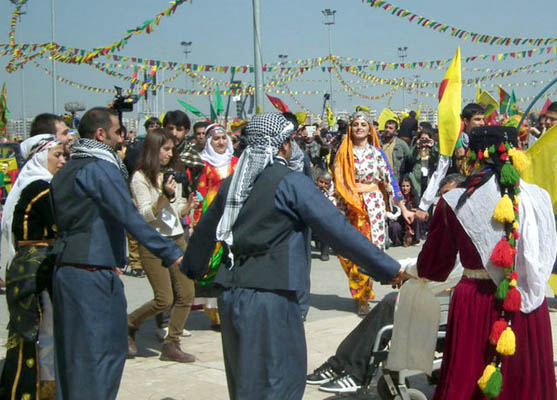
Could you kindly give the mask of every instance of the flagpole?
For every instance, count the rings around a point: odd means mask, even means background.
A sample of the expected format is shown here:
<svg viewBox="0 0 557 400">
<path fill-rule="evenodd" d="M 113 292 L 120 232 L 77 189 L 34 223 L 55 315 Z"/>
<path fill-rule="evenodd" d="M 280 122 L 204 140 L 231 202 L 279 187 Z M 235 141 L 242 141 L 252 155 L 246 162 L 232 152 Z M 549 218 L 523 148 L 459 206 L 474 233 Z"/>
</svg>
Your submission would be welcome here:
<svg viewBox="0 0 557 400">
<path fill-rule="evenodd" d="M 529 105 L 523 114 L 518 125 L 518 130 L 521 127 L 524 120 L 533 106 L 545 92 L 551 88 L 557 81 L 557 78 L 556 78 L 552 81 L 544 88 L 542 90 L 533 100 Z"/>
<path fill-rule="evenodd" d="M 260 6 L 260 0 L 252 0 L 253 8 L 253 20 L 254 42 L 254 56 L 255 78 L 255 89 L 256 113 L 258 114 L 263 112 L 264 104 L 263 94 L 264 94 L 263 72 L 262 70 L 261 39 Z"/>
</svg>

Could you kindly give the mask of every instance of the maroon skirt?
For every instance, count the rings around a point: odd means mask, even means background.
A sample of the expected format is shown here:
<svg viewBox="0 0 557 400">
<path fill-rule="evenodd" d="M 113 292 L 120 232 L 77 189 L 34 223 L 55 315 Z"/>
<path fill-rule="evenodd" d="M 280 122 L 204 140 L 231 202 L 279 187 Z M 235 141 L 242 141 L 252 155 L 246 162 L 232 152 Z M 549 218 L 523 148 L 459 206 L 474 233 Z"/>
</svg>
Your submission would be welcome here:
<svg viewBox="0 0 557 400">
<path fill-rule="evenodd" d="M 498 308 L 494 299 L 495 285 L 491 280 L 480 280 L 464 277 L 455 288 L 450 307 L 447 329 L 447 334 L 439 380 L 434 399 L 439 400 L 465 400 L 485 398 L 477 384 L 486 365 L 492 360 L 495 353 L 494 347 L 488 343 L 488 339 L 492 325 L 498 316 Z M 526 399 L 557 400 L 553 355 L 553 345 L 550 320 L 546 300 L 541 306 L 529 314 L 515 313 L 512 320 L 512 328 L 516 337 L 516 351 L 513 356 L 503 357 L 501 370 L 503 377 L 503 384 L 499 400 L 517 400 Z"/>
</svg>

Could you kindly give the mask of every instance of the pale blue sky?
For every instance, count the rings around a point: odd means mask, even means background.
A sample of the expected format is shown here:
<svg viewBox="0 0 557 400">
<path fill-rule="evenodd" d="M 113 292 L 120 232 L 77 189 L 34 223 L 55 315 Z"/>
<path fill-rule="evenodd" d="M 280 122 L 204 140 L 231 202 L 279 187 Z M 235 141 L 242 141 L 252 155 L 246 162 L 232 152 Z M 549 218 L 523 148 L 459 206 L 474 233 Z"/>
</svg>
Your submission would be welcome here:
<svg viewBox="0 0 557 400">
<path fill-rule="evenodd" d="M 463 57 L 532 49 L 527 46 L 491 46 L 465 42 L 396 17 L 356 0 L 287 0 L 275 1 L 261 0 L 261 15 L 264 62 L 277 62 L 279 54 L 287 54 L 289 60 L 326 56 L 328 52 L 327 30 L 323 24 L 320 10 L 327 8 L 337 9 L 332 42 L 333 54 L 341 56 L 398 62 L 397 47 L 408 46 L 406 62 L 451 58 L 460 43 Z M 134 36 L 119 54 L 124 55 L 180 62 L 184 61 L 180 41 L 193 41 L 188 62 L 203 64 L 238 65 L 253 64 L 252 1 L 194 0 L 192 4 L 183 4 L 170 19 L 164 16 L 153 34 Z M 470 31 L 510 37 L 556 37 L 557 2 L 553 0 L 471 0 L 460 2 L 444 0 L 395 0 L 394 4 L 426 17 Z M 86 49 L 109 44 L 122 37 L 125 31 L 138 25 L 169 6 L 167 1 L 127 0 L 64 1 L 56 0 L 56 40 L 59 44 Z M 29 0 L 16 32 L 16 42 L 38 43 L 50 41 L 50 0 Z M 30 63 L 24 67 L 26 116 L 52 110 L 50 77 Z M 58 75 L 80 83 L 109 89 L 115 84 L 126 88 L 129 84 L 82 65 L 77 66 L 57 63 Z M 555 77 L 555 61 L 536 69 L 551 72 L 532 74 L 520 73 L 508 78 L 500 78 L 489 83 L 527 83 L 514 89 L 518 97 L 534 96 L 543 86 L 532 86 L 531 81 L 548 81 Z M 62 112 L 64 102 L 77 100 L 89 107 L 107 104 L 112 95 L 91 93 L 59 82 L 57 112 Z M 9 58 L 3 57 L 0 61 L 0 82 L 7 82 L 9 108 L 14 119 L 22 116 L 21 72 L 9 74 L 4 70 Z M 371 102 L 345 93 L 341 85 L 333 79 L 335 109 L 353 110 L 354 105 L 364 105 L 380 110 L 387 104 L 388 98 Z M 317 69 L 288 84 L 292 90 L 312 90 L 329 91 L 328 74 Z M 504 62 L 479 61 L 465 64 L 462 67 L 494 68 L 506 70 L 557 57 L 554 53 L 520 60 L 509 59 Z M 404 77 L 411 80 L 418 74 L 420 80 L 441 81 L 445 71 L 421 69 L 402 70 L 372 72 L 378 76 L 388 78 Z M 167 95 L 164 102 L 167 110 L 181 108 L 175 100 L 179 98 L 207 111 L 206 97 Z M 0 11 L 4 22 L 0 28 L 0 42 L 7 43 L 10 17 L 14 7 L 9 1 L 2 1 Z M 323 95 L 297 95 L 298 102 L 320 114 Z M 389 86 L 377 86 L 358 90 L 370 97 L 389 91 Z M 393 96 L 391 104 L 394 108 L 402 108 L 403 97 L 400 90 Z M 416 93 L 405 93 L 406 107 L 415 108 Z M 279 95 L 295 112 L 301 109 L 286 95 Z M 483 72 L 463 71 L 464 79 L 487 75 Z M 419 96 L 419 102 L 435 107 L 438 100 Z M 185 79 L 184 74 L 168 85 L 183 88 Z M 473 98 L 476 89 L 464 87 L 463 98 Z M 216 79 L 229 80 L 230 74 L 207 73 Z M 252 82 L 253 76 L 249 74 L 236 74 L 238 79 Z M 344 72 L 343 79 L 361 81 L 356 77 Z M 38 59 L 41 65 L 50 68 L 48 59 Z M 425 91 L 435 93 L 436 89 L 429 87 Z M 271 110 L 272 106 L 267 102 L 264 109 Z M 119 70 L 125 74 L 131 74 L 131 70 Z M 160 111 L 163 102 L 160 97 L 158 106 Z M 494 94 L 495 89 L 487 87 Z"/>
</svg>

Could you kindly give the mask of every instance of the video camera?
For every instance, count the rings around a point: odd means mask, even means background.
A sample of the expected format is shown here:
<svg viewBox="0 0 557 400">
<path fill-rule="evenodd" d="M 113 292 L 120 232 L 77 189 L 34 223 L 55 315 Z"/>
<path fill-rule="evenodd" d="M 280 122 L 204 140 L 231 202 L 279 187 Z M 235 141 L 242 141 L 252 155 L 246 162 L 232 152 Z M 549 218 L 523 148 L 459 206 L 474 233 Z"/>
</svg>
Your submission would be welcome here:
<svg viewBox="0 0 557 400">
<path fill-rule="evenodd" d="M 112 108 L 119 113 L 120 116 L 123 112 L 129 112 L 133 111 L 133 106 L 138 100 L 138 95 L 130 95 L 122 96 L 122 88 L 115 86 L 116 94 L 112 104 Z"/>
</svg>

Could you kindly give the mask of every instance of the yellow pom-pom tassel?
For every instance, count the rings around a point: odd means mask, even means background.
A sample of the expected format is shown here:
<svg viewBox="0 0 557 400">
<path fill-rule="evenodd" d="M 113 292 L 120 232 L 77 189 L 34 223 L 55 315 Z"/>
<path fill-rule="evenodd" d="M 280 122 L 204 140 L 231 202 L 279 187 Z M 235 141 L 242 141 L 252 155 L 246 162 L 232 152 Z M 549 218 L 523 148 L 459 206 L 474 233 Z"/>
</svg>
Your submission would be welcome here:
<svg viewBox="0 0 557 400">
<path fill-rule="evenodd" d="M 512 148 L 508 150 L 508 155 L 511 157 L 513 166 L 520 172 L 524 171 L 529 165 L 530 164 L 530 160 L 522 151 L 515 148 Z"/>
<path fill-rule="evenodd" d="M 509 282 L 509 286 L 512 287 L 516 287 L 517 283 L 515 279 L 513 279 Z"/>
<path fill-rule="evenodd" d="M 478 385 L 482 390 L 482 391 L 486 388 L 487 383 L 493 374 L 496 370 L 496 368 L 495 363 L 489 363 L 485 368 L 482 375 L 478 381 Z"/>
<path fill-rule="evenodd" d="M 506 356 L 514 355 L 515 351 L 516 341 L 514 333 L 510 327 L 507 327 L 503 332 L 500 337 L 497 343 L 496 350 L 499 354 Z"/>
<path fill-rule="evenodd" d="M 489 150 L 487 147 L 484 152 L 484 158 L 486 159 L 490 157 Z"/>
<path fill-rule="evenodd" d="M 519 227 L 519 225 L 517 221 L 514 221 L 513 225 L 513 229 L 518 231 Z"/>
<path fill-rule="evenodd" d="M 502 223 L 509 222 L 509 223 L 514 221 L 514 211 L 512 202 L 508 195 L 505 193 L 498 203 L 494 212 L 493 217 L 496 220 Z"/>
</svg>

